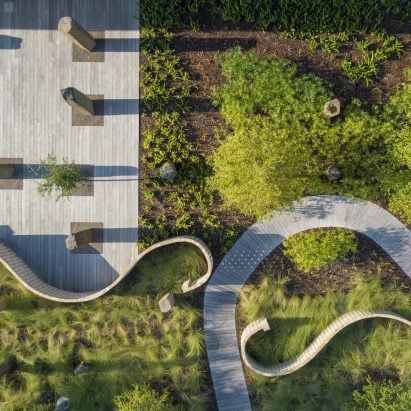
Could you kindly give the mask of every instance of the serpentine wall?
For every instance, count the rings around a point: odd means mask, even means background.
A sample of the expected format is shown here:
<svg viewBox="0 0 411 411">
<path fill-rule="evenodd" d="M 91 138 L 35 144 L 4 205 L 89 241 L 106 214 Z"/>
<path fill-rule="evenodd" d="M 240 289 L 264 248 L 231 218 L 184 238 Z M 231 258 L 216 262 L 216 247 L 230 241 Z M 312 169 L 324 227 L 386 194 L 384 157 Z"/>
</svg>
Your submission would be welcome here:
<svg viewBox="0 0 411 411">
<path fill-rule="evenodd" d="M 16 278 L 25 288 L 41 297 L 54 301 L 68 303 L 83 302 L 95 299 L 107 293 L 129 274 L 142 258 L 154 250 L 169 245 L 179 243 L 189 243 L 194 245 L 200 250 L 206 261 L 207 265 L 207 271 L 204 275 L 193 282 L 189 280 L 185 281 L 182 286 L 183 293 L 185 293 L 200 287 L 207 282 L 212 273 L 213 265 L 213 259 L 210 251 L 203 241 L 195 237 L 189 236 L 179 236 L 159 242 L 149 247 L 141 253 L 138 256 L 123 273 L 120 273 L 119 277 L 108 286 L 100 290 L 88 292 L 73 292 L 57 288 L 48 284 L 38 277 L 30 267 L 8 246 L 0 242 L 0 261 Z"/>
<path fill-rule="evenodd" d="M 258 374 L 269 377 L 277 377 L 292 373 L 301 368 L 309 362 L 330 342 L 333 337 L 346 327 L 356 322 L 367 319 L 374 318 L 386 318 L 396 320 L 411 326 L 411 322 L 399 315 L 389 311 L 369 311 L 357 310 L 345 314 L 339 317 L 334 321 L 298 356 L 280 364 L 269 366 L 262 365 L 256 361 L 247 353 L 246 348 L 247 341 L 255 334 L 260 331 L 267 331 L 271 329 L 266 318 L 257 320 L 248 325 L 242 332 L 240 342 L 242 358 L 246 366 Z"/>
</svg>

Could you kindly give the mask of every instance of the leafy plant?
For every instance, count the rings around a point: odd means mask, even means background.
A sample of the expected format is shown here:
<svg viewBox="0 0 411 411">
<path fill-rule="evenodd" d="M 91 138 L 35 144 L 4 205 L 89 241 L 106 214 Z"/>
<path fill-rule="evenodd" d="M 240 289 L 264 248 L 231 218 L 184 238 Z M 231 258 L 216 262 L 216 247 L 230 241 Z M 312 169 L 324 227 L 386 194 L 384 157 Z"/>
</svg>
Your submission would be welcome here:
<svg viewBox="0 0 411 411">
<path fill-rule="evenodd" d="M 212 154 L 211 162 L 215 173 L 209 180 L 210 187 L 218 191 L 226 208 L 235 207 L 243 213 L 260 218 L 276 209 L 289 206 L 292 201 L 309 194 L 343 194 L 371 200 L 383 197 L 389 200 L 409 182 L 410 164 L 404 160 L 408 157 L 410 97 L 409 89 L 401 90 L 386 110 L 365 111 L 358 100 L 349 101 L 343 108 L 343 115 L 334 122 L 327 121 L 322 112 L 324 104 L 331 96 L 331 92 L 324 87 L 319 78 L 309 75 L 298 76 L 294 65 L 286 61 L 262 59 L 252 53 L 244 53 L 237 48 L 225 54 L 221 61 L 222 72 L 227 81 L 217 92 L 222 114 L 226 121 L 227 126 L 221 146 Z M 325 177 L 327 168 L 334 163 L 338 164 L 343 178 L 338 182 L 329 182 Z"/>
<path fill-rule="evenodd" d="M 345 258 L 351 253 L 355 252 L 357 248 L 357 243 L 355 235 L 352 231 L 340 229 L 331 229 L 326 231 L 319 231 L 317 230 L 302 232 L 291 237 L 283 242 L 285 249 L 283 253 L 292 259 L 298 269 L 307 272 L 325 267 L 328 263 Z"/>
<path fill-rule="evenodd" d="M 348 60 L 347 58 L 342 61 L 342 67 L 348 77 L 352 80 L 356 80 L 363 79 L 368 87 L 373 81 L 378 74 L 378 69 L 372 58 L 370 60 L 363 62 L 356 63 Z"/>
<path fill-rule="evenodd" d="M 37 189 L 40 194 L 45 197 L 51 195 L 53 189 L 57 189 L 62 192 L 57 196 L 56 201 L 63 197 L 68 197 L 80 183 L 86 180 L 81 174 L 81 168 L 73 162 L 69 162 L 66 158 L 63 158 L 63 164 L 57 164 L 57 157 L 53 154 L 49 154 L 45 160 L 40 160 L 41 167 L 45 170 L 45 175 L 43 175 L 44 181 L 39 184 Z M 38 171 L 32 170 L 38 175 L 40 175 L 40 167 Z"/>
<path fill-rule="evenodd" d="M 140 385 L 133 385 L 133 389 L 131 391 L 125 392 L 115 397 L 113 401 L 117 411 L 133 411 L 137 410 L 152 411 L 176 410 L 177 408 L 171 405 L 168 392 L 158 393 L 146 384 Z"/>
<path fill-rule="evenodd" d="M 404 384 L 393 384 L 392 380 L 378 381 L 373 381 L 368 375 L 366 378 L 366 384 L 364 384 L 361 391 L 357 390 L 353 391 L 353 399 L 356 411 L 407 411 L 411 402 L 411 391 L 410 387 Z"/>
<path fill-rule="evenodd" d="M 353 62 L 344 57 L 342 64 L 342 68 L 350 79 L 353 80 L 364 79 L 367 86 L 369 86 L 378 75 L 378 69 L 376 63 L 379 61 L 386 60 L 395 55 L 400 58 L 403 47 L 402 43 L 394 36 L 382 32 L 377 35 L 377 39 L 379 40 L 379 45 L 375 50 L 371 50 L 371 46 L 373 45 L 369 39 L 357 40 L 354 41 L 362 56 L 362 61 L 358 62 Z"/>
</svg>

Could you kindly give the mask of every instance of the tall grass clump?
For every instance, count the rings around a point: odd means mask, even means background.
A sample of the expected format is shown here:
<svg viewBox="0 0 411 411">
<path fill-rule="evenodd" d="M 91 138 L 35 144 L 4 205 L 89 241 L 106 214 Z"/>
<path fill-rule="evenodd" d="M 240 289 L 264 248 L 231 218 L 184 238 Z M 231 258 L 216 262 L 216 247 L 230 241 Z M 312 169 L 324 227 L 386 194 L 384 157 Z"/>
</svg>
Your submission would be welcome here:
<svg viewBox="0 0 411 411">
<path fill-rule="evenodd" d="M 259 409 L 269 410 L 274 407 L 285 410 L 346 409 L 354 409 L 352 392 L 367 383 L 367 378 L 391 380 L 395 384 L 400 384 L 410 391 L 411 385 L 411 345 L 410 330 L 402 324 L 381 319 L 375 319 L 356 323 L 338 334 L 314 360 L 295 373 L 281 377 L 268 379 L 251 373 L 251 383 L 252 391 L 256 396 Z M 245 324 L 262 317 L 268 318 L 272 329 L 268 332 L 256 334 L 246 347 L 250 354 L 259 361 L 266 364 L 275 364 L 297 356 L 337 317 L 352 310 L 391 310 L 409 318 L 411 317 L 411 300 L 409 292 L 378 278 L 360 281 L 356 287 L 347 293 L 338 292 L 314 296 L 305 296 L 288 295 L 285 290 L 283 281 L 264 275 L 255 286 L 247 286 L 241 293 L 239 305 L 239 314 Z M 270 295 L 275 289 L 275 299 Z"/>
<path fill-rule="evenodd" d="M 158 295 L 142 295 L 138 286 L 121 288 L 92 302 L 70 305 L 59 304 L 38 298 L 23 289 L 7 270 L 0 266 L 0 294 L 7 298 L 8 306 L 0 312 L 0 372 L 0 409 L 19 410 L 26 409 L 49 410 L 61 394 L 69 398 L 74 410 L 85 411 L 112 407 L 114 399 L 123 392 L 132 390 L 134 385 L 147 384 L 161 391 L 167 389 L 170 393 L 170 407 L 204 410 L 208 405 L 202 370 L 204 339 L 201 327 L 201 312 L 181 297 L 172 311 L 166 314 L 161 313 L 158 307 Z M 170 270 L 147 279 L 153 272 L 143 270 L 139 275 L 140 285 L 152 283 L 158 290 L 162 290 L 166 275 L 174 275 Z M 203 263 L 197 264 L 193 255 L 187 259 L 177 255 L 180 276 L 184 270 L 184 264 L 189 263 L 188 271 L 197 269 Z M 78 376 L 74 375 L 74 369 L 81 364 L 89 365 L 89 371 Z M 174 252 L 169 250 L 167 261 L 171 267 L 177 268 L 171 256 Z M 168 285 L 175 284 L 170 278 Z M 156 266 L 152 261 L 149 265 Z"/>
</svg>

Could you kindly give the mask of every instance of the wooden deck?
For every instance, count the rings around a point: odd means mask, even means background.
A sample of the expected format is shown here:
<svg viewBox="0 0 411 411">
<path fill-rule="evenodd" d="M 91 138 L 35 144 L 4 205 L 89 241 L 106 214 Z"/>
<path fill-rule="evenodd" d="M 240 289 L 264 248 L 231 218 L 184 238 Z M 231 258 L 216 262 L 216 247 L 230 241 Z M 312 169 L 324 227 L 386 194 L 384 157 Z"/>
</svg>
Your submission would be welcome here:
<svg viewBox="0 0 411 411">
<path fill-rule="evenodd" d="M 406 274 L 411 278 L 411 232 L 387 211 L 372 203 L 335 196 L 305 197 L 301 202 L 294 204 L 292 210 L 275 214 L 271 220 L 257 223 L 250 227 L 231 248 L 213 274 L 205 292 L 204 305 L 204 327 L 208 359 L 219 411 L 252 410 L 246 384 L 237 340 L 236 319 L 236 306 L 237 296 L 244 284 L 265 257 L 283 242 L 288 237 L 305 230 L 324 227 L 340 227 L 358 231 L 371 239 L 384 249 Z"/>
<path fill-rule="evenodd" d="M 63 289 L 82 292 L 101 289 L 111 283 L 136 257 L 138 205 L 138 159 L 139 119 L 138 114 L 139 28 L 137 7 L 135 0 L 42 0 L 8 1 L 0 0 L 0 158 L 22 158 L 25 165 L 23 169 L 23 190 L 0 190 L 0 240 L 7 244 L 47 283 Z M 53 151 L 60 160 L 63 156 L 78 163 L 94 165 L 94 196 L 72 197 L 68 200 L 43 199 L 37 192 L 38 179 L 34 178 L 28 165 L 35 165 Z M 64 35 L 56 30 L 59 18 L 69 14 L 88 30 L 104 31 L 106 49 L 103 63 L 72 62 L 72 45 Z M 61 98 L 60 90 L 71 85 L 86 94 L 105 95 L 104 126 L 75 127 L 71 126 L 71 110 Z M 71 222 L 103 222 L 103 254 L 72 254 L 66 250 L 64 239 L 69 235 Z"/>
</svg>

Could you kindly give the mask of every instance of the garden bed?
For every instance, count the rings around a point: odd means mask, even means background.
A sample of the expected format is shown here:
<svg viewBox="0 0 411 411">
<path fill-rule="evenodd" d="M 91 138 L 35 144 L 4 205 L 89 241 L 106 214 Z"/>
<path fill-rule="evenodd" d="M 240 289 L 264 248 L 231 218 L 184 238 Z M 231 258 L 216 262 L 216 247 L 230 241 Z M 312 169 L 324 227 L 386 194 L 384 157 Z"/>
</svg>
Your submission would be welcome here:
<svg viewBox="0 0 411 411">
<path fill-rule="evenodd" d="M 216 98 L 215 88 L 224 85 L 225 81 L 218 64 L 221 54 L 238 45 L 245 51 L 254 51 L 263 58 L 286 59 L 296 64 L 300 74 L 311 73 L 323 79 L 333 94 L 341 100 L 343 106 L 354 98 L 359 98 L 365 109 L 372 111 L 372 105 L 383 105 L 405 79 L 404 68 L 411 66 L 411 37 L 406 28 L 401 28 L 390 22 L 392 30 L 403 45 L 400 59 L 395 56 L 387 60 L 378 62 L 378 76 L 368 87 L 363 80 L 351 81 L 344 72 L 341 66 L 343 58 L 348 56 L 354 61 L 359 59 L 359 52 L 353 40 L 342 42 L 339 46 L 341 52 L 331 53 L 322 50 L 320 45 L 315 51 L 309 47 L 309 41 L 285 37 L 279 33 L 258 31 L 250 25 L 227 23 L 215 16 L 204 15 L 199 18 L 200 26 L 199 31 L 185 30 L 175 30 L 171 44 L 190 78 L 182 83 L 190 89 L 189 95 L 185 98 L 188 108 L 181 116 L 181 126 L 185 129 L 187 141 L 193 144 L 192 153 L 200 159 L 204 166 L 197 176 L 202 185 L 213 172 L 208 163 L 212 154 L 221 143 L 220 136 L 224 135 L 227 127 L 218 107 L 213 102 Z M 157 178 L 157 172 L 142 162 L 139 175 L 148 182 L 140 186 L 139 207 L 141 216 L 149 221 L 147 231 L 142 223 L 142 247 L 165 237 L 180 234 L 192 234 L 204 239 L 211 249 L 218 263 L 220 259 L 243 231 L 252 224 L 253 219 L 243 214 L 234 208 L 227 209 L 215 192 L 207 204 L 188 200 L 182 200 L 184 211 L 177 210 L 176 204 L 180 201 L 169 200 L 171 191 L 180 191 L 180 199 L 186 194 L 190 198 L 189 190 L 177 188 L 172 185 L 156 184 L 155 188 L 149 183 L 150 179 Z M 141 154 L 143 158 L 150 149 L 144 149 L 145 131 L 152 129 L 153 121 L 149 113 L 141 118 Z M 154 193 L 155 200 L 143 196 L 148 190 Z M 377 198 L 376 202 L 386 208 L 386 201 L 382 198 Z M 162 231 L 157 229 L 154 236 L 152 227 L 164 226 Z M 372 36 L 357 35 L 357 39 L 372 38 Z M 191 222 L 185 226 L 180 224 L 180 216 L 184 223 Z M 142 55 L 142 66 L 148 62 Z M 144 112 L 144 99 L 141 100 Z M 202 218 L 206 210 L 207 216 Z"/>
</svg>

